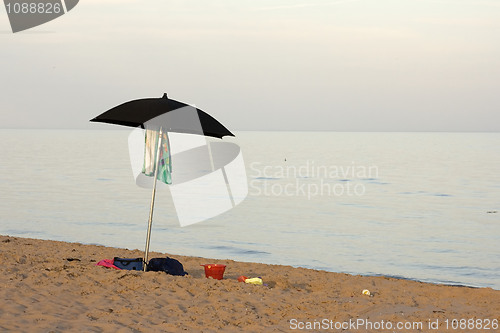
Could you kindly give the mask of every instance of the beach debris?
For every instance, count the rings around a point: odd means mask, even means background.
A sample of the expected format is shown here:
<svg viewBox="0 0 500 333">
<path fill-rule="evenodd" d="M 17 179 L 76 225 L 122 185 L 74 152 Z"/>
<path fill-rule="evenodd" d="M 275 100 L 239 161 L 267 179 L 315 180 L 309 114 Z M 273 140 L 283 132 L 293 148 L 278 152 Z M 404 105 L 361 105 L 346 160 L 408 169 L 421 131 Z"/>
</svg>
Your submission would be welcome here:
<svg viewBox="0 0 500 333">
<path fill-rule="evenodd" d="M 122 269 L 114 265 L 114 259 L 104 259 L 100 261 L 95 265 L 99 266 L 103 266 L 109 268 L 113 268 L 119 270 L 121 270 Z"/>
<path fill-rule="evenodd" d="M 204 264 L 203 266 L 205 270 L 205 274 L 206 278 L 211 278 L 219 280 L 222 280 L 226 266 L 227 265 L 219 264 Z"/>
<path fill-rule="evenodd" d="M 497 211 L 487 211 L 488 214 L 493 214 L 497 213 Z"/>
<path fill-rule="evenodd" d="M 371 296 L 371 294 L 369 290 L 368 289 L 364 289 L 362 292 L 363 295 Z"/>
<path fill-rule="evenodd" d="M 245 280 L 245 283 L 259 285 L 263 285 L 263 280 L 261 278 L 257 277 L 258 278 L 249 278 Z"/>
<path fill-rule="evenodd" d="M 152 258 L 149 262 L 147 266 L 147 271 L 151 271 L 164 272 L 167 274 L 177 276 L 184 276 L 189 274 L 185 271 L 183 266 L 181 262 L 173 258 L 167 257 L 165 258 Z"/>
<path fill-rule="evenodd" d="M 249 284 L 262 285 L 268 287 L 268 284 L 263 283 L 263 281 L 261 277 L 253 278 L 249 278 L 243 275 L 242 275 L 238 277 L 238 282 L 243 282 Z M 277 283 L 273 282 L 273 286 Z"/>
<path fill-rule="evenodd" d="M 16 263 L 22 264 L 26 264 L 27 262 L 27 256 L 25 255 L 21 255 L 23 256 L 17 256 L 16 261 L 18 262 Z"/>
</svg>

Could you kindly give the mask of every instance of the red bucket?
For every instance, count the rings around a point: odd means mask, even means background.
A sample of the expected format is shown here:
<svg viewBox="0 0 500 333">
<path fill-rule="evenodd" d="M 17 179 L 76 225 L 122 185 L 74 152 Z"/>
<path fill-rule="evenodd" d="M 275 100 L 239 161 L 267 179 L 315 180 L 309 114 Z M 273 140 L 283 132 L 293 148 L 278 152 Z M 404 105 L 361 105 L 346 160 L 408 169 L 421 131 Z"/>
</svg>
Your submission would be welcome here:
<svg viewBox="0 0 500 333">
<path fill-rule="evenodd" d="M 206 279 L 207 278 L 212 277 L 213 279 L 222 280 L 226 266 L 227 265 L 219 264 L 206 264 L 200 266 L 204 266 Z"/>
</svg>

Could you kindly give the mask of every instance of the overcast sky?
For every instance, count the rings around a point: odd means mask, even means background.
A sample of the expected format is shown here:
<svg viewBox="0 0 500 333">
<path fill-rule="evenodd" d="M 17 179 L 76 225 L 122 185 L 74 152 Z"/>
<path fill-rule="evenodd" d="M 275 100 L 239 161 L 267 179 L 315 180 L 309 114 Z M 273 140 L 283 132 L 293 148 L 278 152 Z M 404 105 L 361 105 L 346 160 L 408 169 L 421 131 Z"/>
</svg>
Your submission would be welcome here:
<svg viewBox="0 0 500 333">
<path fill-rule="evenodd" d="M 0 10 L 0 128 L 106 128 L 112 125 L 89 123 L 89 119 L 122 102 L 143 97 L 159 97 L 166 91 L 170 97 L 195 105 L 211 114 L 232 130 L 323 130 L 346 131 L 500 131 L 500 0 L 310 0 L 213 0 L 82 0 L 75 8 L 64 16 L 24 32 L 12 34 L 4 6 Z"/>
</svg>

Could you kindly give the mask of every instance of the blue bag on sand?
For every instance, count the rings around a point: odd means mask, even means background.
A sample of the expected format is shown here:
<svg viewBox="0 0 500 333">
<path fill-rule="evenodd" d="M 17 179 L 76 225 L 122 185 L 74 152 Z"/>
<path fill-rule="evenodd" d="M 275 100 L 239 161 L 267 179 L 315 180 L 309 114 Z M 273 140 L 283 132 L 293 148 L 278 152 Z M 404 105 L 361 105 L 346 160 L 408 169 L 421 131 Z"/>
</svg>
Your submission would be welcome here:
<svg viewBox="0 0 500 333">
<path fill-rule="evenodd" d="M 114 258 L 114 262 L 113 264 L 117 267 L 124 270 L 133 270 L 142 271 L 143 269 L 143 259 L 141 258 L 135 258 L 131 259 L 127 258 L 120 258 L 116 257 Z"/>
<path fill-rule="evenodd" d="M 183 276 L 189 274 L 183 270 L 183 266 L 178 260 L 171 258 L 167 257 L 165 258 L 154 258 L 150 260 L 147 266 L 147 271 L 163 271 L 168 274 L 172 275 Z"/>
</svg>

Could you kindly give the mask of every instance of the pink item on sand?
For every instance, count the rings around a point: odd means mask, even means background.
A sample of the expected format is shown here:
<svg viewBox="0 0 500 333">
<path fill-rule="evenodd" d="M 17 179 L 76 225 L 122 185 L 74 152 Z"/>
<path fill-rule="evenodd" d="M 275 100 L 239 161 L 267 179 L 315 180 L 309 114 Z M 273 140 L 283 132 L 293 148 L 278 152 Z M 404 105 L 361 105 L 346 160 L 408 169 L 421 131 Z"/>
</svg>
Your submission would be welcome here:
<svg viewBox="0 0 500 333">
<path fill-rule="evenodd" d="M 100 261 L 95 265 L 105 266 L 103 267 L 113 268 L 118 270 L 122 270 L 121 269 L 114 265 L 114 259 L 104 259 Z"/>
</svg>

